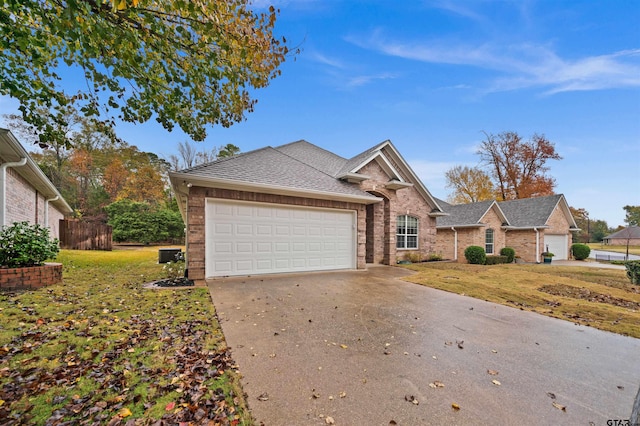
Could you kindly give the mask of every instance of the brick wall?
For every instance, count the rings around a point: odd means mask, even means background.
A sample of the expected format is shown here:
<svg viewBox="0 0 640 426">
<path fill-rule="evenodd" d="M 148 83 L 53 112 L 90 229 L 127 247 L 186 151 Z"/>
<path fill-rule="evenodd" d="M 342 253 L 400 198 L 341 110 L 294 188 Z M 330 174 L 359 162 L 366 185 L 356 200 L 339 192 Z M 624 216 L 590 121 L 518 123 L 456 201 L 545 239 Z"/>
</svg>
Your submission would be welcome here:
<svg viewBox="0 0 640 426">
<path fill-rule="evenodd" d="M 536 232 L 532 229 L 528 230 L 508 230 L 506 234 L 506 245 L 514 249 L 517 256 L 526 262 L 534 262 L 538 261 L 537 252 L 543 250 L 542 246 L 536 244 Z M 539 234 L 540 242 L 543 241 L 543 237 L 544 233 L 543 230 L 538 230 Z"/>
<path fill-rule="evenodd" d="M 494 232 L 494 246 L 492 255 L 499 255 L 500 251 L 503 247 L 507 246 L 505 231 L 501 228 L 502 221 L 493 207 L 479 221 L 483 226 L 468 228 L 456 228 L 455 232 L 450 229 L 441 229 L 437 231 L 436 240 L 436 251 L 442 254 L 445 259 L 456 259 L 455 246 L 455 234 L 457 233 L 458 244 L 457 249 L 457 260 L 462 263 L 466 263 L 466 259 L 464 255 L 466 248 L 472 245 L 479 246 L 485 249 L 486 245 L 486 230 L 491 228 Z"/>
<path fill-rule="evenodd" d="M 45 206 L 46 200 L 44 196 L 38 192 L 23 178 L 17 172 L 14 168 L 7 168 L 6 197 L 6 223 L 10 224 L 23 221 L 44 226 L 47 222 L 45 218 Z M 48 222 L 51 238 L 59 238 L 59 220 L 64 218 L 63 213 L 58 210 L 52 203 L 49 203 L 48 214 Z"/>
<path fill-rule="evenodd" d="M 62 282 L 62 264 L 56 263 L 51 263 L 39 266 L 20 268 L 0 268 L 0 289 L 4 290 L 19 289 L 32 289 L 55 284 Z"/>
<path fill-rule="evenodd" d="M 384 188 L 389 181 L 389 177 L 376 161 L 372 161 L 358 172 L 371 178 L 359 184 L 361 189 L 387 200 L 383 203 L 383 207 L 375 207 L 373 211 L 375 216 L 373 222 L 373 235 L 376 240 L 374 248 L 375 254 L 370 261 L 374 263 L 395 264 L 397 260 L 401 259 L 405 252 L 417 252 L 424 260 L 428 255 L 436 252 L 436 239 L 435 218 L 428 216 L 432 209 L 421 196 L 415 187 L 411 187 L 395 190 Z M 396 226 L 397 216 L 406 214 L 418 218 L 419 229 L 418 234 L 418 250 L 396 249 Z M 383 241 L 383 246 L 378 245 L 381 237 Z"/>
</svg>

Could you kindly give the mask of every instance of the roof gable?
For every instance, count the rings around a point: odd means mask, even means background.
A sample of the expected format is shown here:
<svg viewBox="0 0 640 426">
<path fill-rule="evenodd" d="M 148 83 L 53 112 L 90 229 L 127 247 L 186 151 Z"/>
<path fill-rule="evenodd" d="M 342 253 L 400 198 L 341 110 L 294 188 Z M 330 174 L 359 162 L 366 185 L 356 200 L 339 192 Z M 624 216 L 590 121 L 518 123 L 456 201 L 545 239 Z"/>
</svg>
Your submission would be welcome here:
<svg viewBox="0 0 640 426">
<path fill-rule="evenodd" d="M 477 227 L 484 226 L 483 219 L 490 210 L 494 210 L 504 225 L 509 223 L 507 218 L 495 200 L 488 200 L 487 201 L 465 204 L 454 205 L 446 203 L 443 209 L 449 216 L 438 217 L 436 221 L 438 227 Z"/>
<path fill-rule="evenodd" d="M 519 228 L 523 228 L 542 227 L 547 226 L 548 221 L 556 207 L 560 207 L 568 222 L 571 229 L 577 229 L 577 226 L 570 212 L 564 195 L 559 194 L 554 195 L 506 201 L 500 201 L 499 205 L 509 219 L 511 226 Z"/>
</svg>

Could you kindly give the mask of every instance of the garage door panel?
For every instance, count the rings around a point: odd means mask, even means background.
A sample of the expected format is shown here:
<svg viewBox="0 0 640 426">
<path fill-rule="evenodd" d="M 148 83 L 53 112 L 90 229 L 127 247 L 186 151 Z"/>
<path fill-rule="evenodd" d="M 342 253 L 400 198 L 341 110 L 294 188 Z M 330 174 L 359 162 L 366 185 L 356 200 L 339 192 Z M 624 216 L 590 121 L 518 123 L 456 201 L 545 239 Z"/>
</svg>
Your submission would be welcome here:
<svg viewBox="0 0 640 426">
<path fill-rule="evenodd" d="M 560 260 L 564 260 L 568 259 L 568 235 L 556 235 L 550 234 L 544 236 L 544 245 L 545 251 L 547 247 L 550 252 L 554 253 L 554 259 Z"/>
<path fill-rule="evenodd" d="M 355 212 L 346 210 L 331 210 L 270 204 L 208 199 L 206 207 L 205 248 L 205 263 L 206 277 L 249 274 L 355 268 L 356 251 L 355 246 Z"/>
</svg>

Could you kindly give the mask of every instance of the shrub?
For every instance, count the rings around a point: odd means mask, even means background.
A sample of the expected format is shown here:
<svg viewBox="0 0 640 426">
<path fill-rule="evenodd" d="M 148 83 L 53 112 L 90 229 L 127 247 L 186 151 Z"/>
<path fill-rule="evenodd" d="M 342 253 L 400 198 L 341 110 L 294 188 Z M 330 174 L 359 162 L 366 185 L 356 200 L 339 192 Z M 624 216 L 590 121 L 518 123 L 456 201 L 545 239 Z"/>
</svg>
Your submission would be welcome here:
<svg viewBox="0 0 640 426">
<path fill-rule="evenodd" d="M 630 280 L 632 284 L 640 285 L 640 260 L 634 260 L 630 261 L 623 262 L 627 270 L 627 276 Z"/>
<path fill-rule="evenodd" d="M 146 244 L 167 241 L 180 241 L 184 236 L 184 224 L 179 212 L 168 208 L 160 208 L 144 203 L 127 200 L 120 200 L 105 207 L 109 218 L 108 222 L 113 228 L 112 239 L 117 242 L 137 242 Z"/>
<path fill-rule="evenodd" d="M 495 255 L 491 256 L 486 256 L 485 264 L 488 265 L 502 264 L 509 263 L 508 261 L 508 257 L 507 256 L 499 255 Z"/>
<path fill-rule="evenodd" d="M 505 247 L 500 250 L 500 255 L 502 256 L 506 256 L 508 260 L 504 263 L 511 263 L 514 261 L 515 257 L 515 251 L 513 248 L 509 247 Z"/>
<path fill-rule="evenodd" d="M 580 243 L 576 243 L 571 246 L 571 251 L 575 260 L 582 260 L 587 259 L 589 255 L 591 250 L 589 246 Z"/>
<path fill-rule="evenodd" d="M 439 261 L 443 260 L 443 259 L 442 255 L 436 253 L 432 253 L 428 255 L 427 261 Z"/>
<path fill-rule="evenodd" d="M 32 225 L 27 222 L 17 222 L 10 226 L 5 226 L 0 233 L 0 265 L 11 268 L 38 266 L 43 264 L 46 259 L 54 259 L 59 251 L 58 239 L 50 239 L 49 230 L 37 224 Z"/>
<path fill-rule="evenodd" d="M 464 253 L 465 257 L 470 264 L 485 264 L 486 259 L 486 255 L 485 251 L 482 247 L 478 246 L 470 246 L 465 249 Z"/>
<path fill-rule="evenodd" d="M 421 261 L 421 257 L 420 253 L 416 252 L 407 252 L 403 255 L 403 259 L 410 262 L 414 263 L 418 263 Z"/>
</svg>

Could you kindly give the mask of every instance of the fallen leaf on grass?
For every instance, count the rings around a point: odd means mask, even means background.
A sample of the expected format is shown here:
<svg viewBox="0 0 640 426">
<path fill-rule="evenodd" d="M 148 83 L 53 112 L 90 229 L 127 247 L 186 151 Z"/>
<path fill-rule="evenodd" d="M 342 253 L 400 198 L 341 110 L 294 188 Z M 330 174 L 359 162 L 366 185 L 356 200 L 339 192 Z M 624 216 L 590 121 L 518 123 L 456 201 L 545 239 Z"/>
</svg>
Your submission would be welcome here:
<svg viewBox="0 0 640 426">
<path fill-rule="evenodd" d="M 552 405 L 556 408 L 562 411 L 566 412 L 566 406 L 559 404 L 554 401 L 553 403 L 552 401 Z"/>
<path fill-rule="evenodd" d="M 128 408 L 124 407 L 118 412 L 118 416 L 122 418 L 124 418 L 128 417 L 132 415 L 132 413 Z"/>
<path fill-rule="evenodd" d="M 175 402 L 171 402 L 169 403 L 165 406 L 165 410 L 168 411 L 170 411 L 174 409 L 175 407 Z"/>
</svg>

